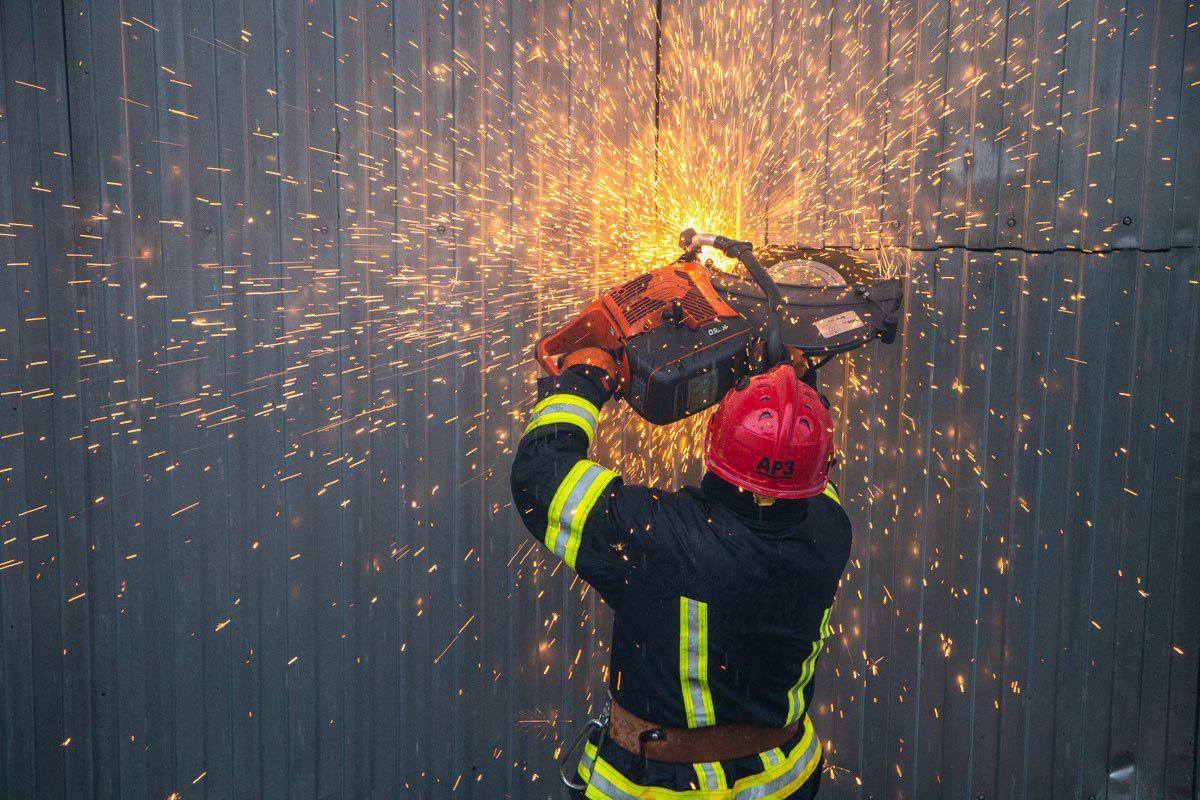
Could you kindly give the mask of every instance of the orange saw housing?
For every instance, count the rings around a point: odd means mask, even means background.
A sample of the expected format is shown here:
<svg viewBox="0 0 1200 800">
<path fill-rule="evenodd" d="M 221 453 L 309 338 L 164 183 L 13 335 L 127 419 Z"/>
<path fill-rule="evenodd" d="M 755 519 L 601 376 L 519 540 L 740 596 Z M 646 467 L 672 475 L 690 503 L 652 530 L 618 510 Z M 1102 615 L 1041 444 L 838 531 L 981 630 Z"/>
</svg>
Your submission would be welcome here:
<svg viewBox="0 0 1200 800">
<path fill-rule="evenodd" d="M 536 359 L 548 373 L 558 375 L 560 357 L 584 347 L 599 347 L 613 354 L 618 364 L 618 392 L 642 417 L 661 425 L 700 410 L 714 402 L 745 369 L 752 331 L 746 320 L 717 294 L 705 269 L 693 262 L 677 262 L 638 276 L 600 296 L 564 327 L 539 341 Z"/>
<path fill-rule="evenodd" d="M 741 316 L 718 296 L 704 270 L 697 264 L 679 262 L 642 274 L 619 286 L 604 293 L 564 327 L 540 340 L 537 346 L 537 360 L 549 374 L 559 375 L 558 359 L 562 356 L 588 346 L 596 346 L 618 355 L 630 340 L 667 322 L 686 325 L 694 330 L 707 323 Z M 621 356 L 619 363 L 622 384 L 627 385 L 629 379 L 628 362 Z"/>
</svg>

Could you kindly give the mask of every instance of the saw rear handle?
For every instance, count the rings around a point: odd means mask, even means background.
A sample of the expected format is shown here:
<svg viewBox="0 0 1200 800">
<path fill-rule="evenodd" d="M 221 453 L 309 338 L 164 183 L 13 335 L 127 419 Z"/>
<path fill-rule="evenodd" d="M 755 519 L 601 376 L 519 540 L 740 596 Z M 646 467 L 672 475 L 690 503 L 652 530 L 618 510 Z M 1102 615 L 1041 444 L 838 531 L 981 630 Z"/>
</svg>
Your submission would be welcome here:
<svg viewBox="0 0 1200 800">
<path fill-rule="evenodd" d="M 581 315 L 557 331 L 543 338 L 537 343 L 536 356 L 539 363 L 548 374 L 558 376 L 560 372 L 559 362 L 562 357 L 585 347 L 598 347 L 617 355 L 618 365 L 621 360 L 619 356 L 622 344 L 609 316 L 604 311 L 603 307 L 593 303 Z"/>
</svg>

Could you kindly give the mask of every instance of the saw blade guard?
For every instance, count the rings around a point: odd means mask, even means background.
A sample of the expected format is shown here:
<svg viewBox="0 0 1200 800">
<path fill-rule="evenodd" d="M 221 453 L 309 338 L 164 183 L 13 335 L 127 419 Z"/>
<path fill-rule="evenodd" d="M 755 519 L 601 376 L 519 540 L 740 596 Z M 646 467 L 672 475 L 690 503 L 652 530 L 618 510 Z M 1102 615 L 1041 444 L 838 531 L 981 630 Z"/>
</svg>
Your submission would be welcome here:
<svg viewBox="0 0 1200 800">
<path fill-rule="evenodd" d="M 901 278 L 879 278 L 875 262 L 857 255 L 837 250 L 788 246 L 771 246 L 759 250 L 756 255 L 775 280 L 783 301 L 782 337 L 785 345 L 811 359 L 820 359 L 852 350 L 877 338 L 888 344 L 895 339 L 903 300 L 903 282 Z M 757 283 L 742 276 L 706 266 L 713 286 L 724 301 L 758 327 L 768 323 L 767 298 Z"/>
</svg>

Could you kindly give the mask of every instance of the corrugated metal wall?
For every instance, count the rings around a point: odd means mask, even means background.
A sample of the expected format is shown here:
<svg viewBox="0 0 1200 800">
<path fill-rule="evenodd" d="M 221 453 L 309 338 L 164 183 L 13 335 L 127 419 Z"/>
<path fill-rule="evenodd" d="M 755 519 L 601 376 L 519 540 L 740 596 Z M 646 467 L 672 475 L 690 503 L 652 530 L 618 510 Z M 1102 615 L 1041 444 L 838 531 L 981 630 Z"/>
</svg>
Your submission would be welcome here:
<svg viewBox="0 0 1200 800">
<path fill-rule="evenodd" d="M 52 3 L 0 2 L 0 310 L 0 793 L 7 797 L 559 797 L 551 762 L 556 744 L 599 696 L 607 634 L 596 598 L 524 539 L 508 506 L 507 455 L 530 391 L 529 342 L 616 273 L 631 228 L 671 236 L 671 200 L 717 128 L 773 143 L 757 160 L 736 161 L 754 142 L 723 143 L 712 165 L 747 178 L 732 201 L 743 232 L 845 246 L 891 244 L 910 275 L 907 328 L 897 346 L 866 350 L 826 375 L 843 423 L 842 489 L 858 525 L 856 550 L 834 614 L 839 635 L 822 661 L 815 717 L 828 747 L 827 797 L 1193 797 L 1196 791 L 1200 473 L 1196 233 L 1200 222 L 1200 10 L 1194 3 L 872 0 L 850 3 L 583 1 L 135 0 Z M 638 474 L 678 480 L 685 466 L 648 467 L 643 428 L 625 424 L 608 443 Z M 758 113 L 727 126 L 712 113 L 713 101 Z M 711 71 L 727 59 L 752 69 Z"/>
<path fill-rule="evenodd" d="M 890 243 L 908 246 L 908 320 L 898 347 L 865 349 L 825 375 L 842 409 L 844 461 L 840 482 L 857 524 L 857 545 L 833 615 L 839 636 L 821 663 L 816 716 L 833 770 L 831 798 L 1195 798 L 1199 615 L 1193 594 L 1200 582 L 1197 399 L 1197 170 L 1200 166 L 1200 8 L 1194 3 L 957 1 L 952 3 L 886 1 L 723 4 L 696 0 L 669 5 L 664 30 L 720 63 L 747 46 L 770 53 L 770 65 L 748 62 L 749 77 L 679 65 L 674 87 L 678 97 L 733 96 L 781 114 L 769 131 L 780 152 L 752 148 L 753 177 L 768 203 L 756 225 L 773 237 L 853 247 Z M 694 20 L 720 21 L 723 31 L 696 31 Z"/>
</svg>

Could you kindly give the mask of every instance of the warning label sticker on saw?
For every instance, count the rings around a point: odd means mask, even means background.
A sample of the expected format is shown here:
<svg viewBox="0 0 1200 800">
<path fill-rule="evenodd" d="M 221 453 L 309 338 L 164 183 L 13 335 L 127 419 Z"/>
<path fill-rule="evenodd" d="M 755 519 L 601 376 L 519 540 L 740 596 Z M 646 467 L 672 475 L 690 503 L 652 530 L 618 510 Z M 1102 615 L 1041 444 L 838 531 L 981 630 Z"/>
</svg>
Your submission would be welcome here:
<svg viewBox="0 0 1200 800">
<path fill-rule="evenodd" d="M 861 327 L 865 324 L 857 312 L 852 310 L 815 321 L 814 323 L 822 337 L 831 338 L 841 334 Z"/>
<path fill-rule="evenodd" d="M 717 399 L 716 395 L 718 387 L 716 370 L 712 370 L 689 381 L 687 385 L 687 409 L 690 411 L 703 409 Z"/>
</svg>

